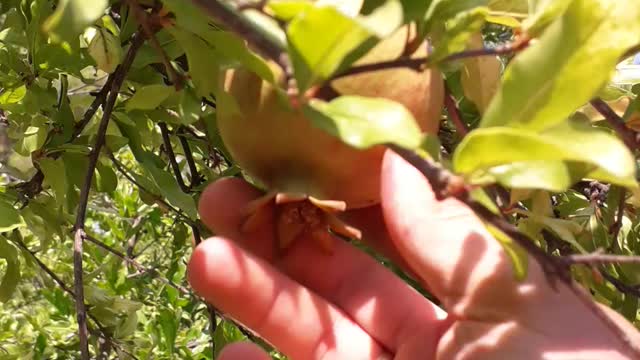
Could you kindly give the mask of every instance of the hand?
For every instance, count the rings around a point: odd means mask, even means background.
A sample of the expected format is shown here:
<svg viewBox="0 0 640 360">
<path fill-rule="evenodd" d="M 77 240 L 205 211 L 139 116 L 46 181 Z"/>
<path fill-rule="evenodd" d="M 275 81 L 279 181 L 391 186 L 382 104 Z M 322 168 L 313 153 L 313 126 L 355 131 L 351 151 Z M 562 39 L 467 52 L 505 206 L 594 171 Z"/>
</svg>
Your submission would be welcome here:
<svg viewBox="0 0 640 360">
<path fill-rule="evenodd" d="M 411 288 L 393 273 L 348 243 L 336 240 L 335 253 L 327 257 L 312 241 L 297 241 L 282 258 L 274 256 L 273 222 L 269 222 L 252 234 L 241 234 L 238 229 L 242 219 L 241 211 L 248 202 L 260 195 L 254 188 L 238 179 L 224 179 L 213 184 L 201 195 L 200 212 L 203 220 L 218 236 L 204 241 L 194 252 L 188 269 L 189 281 L 196 292 L 222 311 L 256 332 L 292 359 L 593 359 L 626 359 L 624 348 L 616 337 L 562 284 L 557 292 L 550 288 L 539 266 L 530 259 L 527 279 L 520 282 L 515 279 L 511 263 L 498 242 L 490 236 L 473 213 L 454 199 L 436 201 L 426 179 L 397 155 L 387 152 L 383 163 L 382 202 L 380 207 L 345 213 L 346 220 L 363 230 L 364 240 L 399 264 L 441 301 L 446 313 Z M 238 343 L 227 347 L 219 357 L 225 360 L 241 359 L 260 360 L 270 358 L 254 344 Z M 610 309 L 604 308 L 630 335 L 639 336 L 634 327 Z"/>
</svg>

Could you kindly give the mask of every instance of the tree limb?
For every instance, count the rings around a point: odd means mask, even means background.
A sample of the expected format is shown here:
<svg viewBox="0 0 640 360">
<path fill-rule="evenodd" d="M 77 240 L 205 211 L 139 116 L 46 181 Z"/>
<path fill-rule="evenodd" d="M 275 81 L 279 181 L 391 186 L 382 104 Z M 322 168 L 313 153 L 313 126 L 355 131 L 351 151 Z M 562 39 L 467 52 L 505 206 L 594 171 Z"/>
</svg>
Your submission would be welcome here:
<svg viewBox="0 0 640 360">
<path fill-rule="evenodd" d="M 121 87 L 138 50 L 144 42 L 144 38 L 140 33 L 136 33 L 129 49 L 123 61 L 118 67 L 114 73 L 113 78 L 107 99 L 104 105 L 103 114 L 97 133 L 95 143 L 89 155 L 89 162 L 87 171 L 83 185 L 81 189 L 74 227 L 75 232 L 73 246 L 74 284 L 76 303 L 76 312 L 78 325 L 81 360 L 89 360 L 90 356 L 88 348 L 88 334 L 86 320 L 86 309 L 84 304 L 83 273 L 83 251 L 84 227 L 89 195 L 95 169 L 105 140 L 107 127 Z"/>
</svg>

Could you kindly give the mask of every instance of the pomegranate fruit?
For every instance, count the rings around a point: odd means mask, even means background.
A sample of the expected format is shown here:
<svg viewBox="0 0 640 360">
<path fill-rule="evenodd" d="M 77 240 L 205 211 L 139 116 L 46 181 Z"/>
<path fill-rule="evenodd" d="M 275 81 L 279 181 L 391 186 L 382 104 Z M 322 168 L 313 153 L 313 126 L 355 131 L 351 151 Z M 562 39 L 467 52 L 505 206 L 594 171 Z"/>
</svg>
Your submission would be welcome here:
<svg viewBox="0 0 640 360">
<path fill-rule="evenodd" d="M 273 199 L 280 205 L 278 232 L 281 246 L 286 247 L 302 232 L 327 233 L 327 228 L 344 235 L 358 237 L 359 232 L 338 221 L 334 213 L 348 209 L 370 206 L 379 202 L 380 173 L 384 147 L 378 146 L 363 150 L 350 147 L 337 138 L 316 127 L 299 111 L 285 105 L 272 85 L 246 69 L 232 69 L 225 73 L 222 90 L 235 101 L 235 105 L 229 105 L 229 101 L 219 101 L 217 123 L 222 139 L 236 162 L 271 192 L 250 207 L 248 224 L 254 222 L 261 207 Z M 403 104 L 413 115 L 422 131 L 435 134 L 439 127 L 443 98 L 443 79 L 437 70 L 428 69 L 420 72 L 405 68 L 393 68 L 345 76 L 334 80 L 330 84 L 339 94 L 387 98 Z M 381 42 L 355 64 L 360 65 L 392 60 L 402 55 L 410 30 L 406 25 Z M 426 55 L 426 46 L 421 46 L 421 50 L 412 55 L 417 57 Z M 309 209 L 310 204 L 322 211 L 314 217 Z M 282 72 L 273 65 L 274 74 L 283 79 Z M 326 239 L 313 235 L 326 248 Z"/>
</svg>

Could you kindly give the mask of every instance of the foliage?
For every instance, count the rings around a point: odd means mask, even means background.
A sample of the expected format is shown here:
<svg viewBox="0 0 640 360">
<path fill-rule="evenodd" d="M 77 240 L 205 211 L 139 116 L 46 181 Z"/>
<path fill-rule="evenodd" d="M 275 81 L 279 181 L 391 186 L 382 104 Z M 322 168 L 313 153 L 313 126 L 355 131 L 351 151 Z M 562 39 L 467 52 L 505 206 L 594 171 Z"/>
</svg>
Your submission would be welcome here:
<svg viewBox="0 0 640 360">
<path fill-rule="evenodd" d="M 79 358 L 73 290 L 73 238 L 78 211 L 87 206 L 83 255 L 84 294 L 89 316 L 91 353 L 106 352 L 107 358 L 212 359 L 225 343 L 248 338 L 270 348 L 229 321 L 214 315 L 210 334 L 211 312 L 188 288 L 184 273 L 193 243 L 209 235 L 198 219 L 196 200 L 207 183 L 225 176 L 247 176 L 231 159 L 216 128 L 216 103 L 234 101 L 219 90 L 221 70 L 242 66 L 275 83 L 270 60 L 224 24 L 215 22 L 190 0 L 136 1 L 34 0 L 1 0 L 0 5 L 0 161 L 0 359 L 46 358 L 53 359 Z M 601 249 L 619 255 L 640 255 L 640 190 L 637 183 L 637 148 L 630 148 L 620 139 L 615 117 L 605 118 L 590 107 L 589 100 L 599 97 L 613 106 L 628 132 L 638 128 L 640 87 L 612 82 L 615 69 L 640 43 L 640 3 L 634 0 L 525 1 L 521 0 L 366 0 L 359 14 L 298 0 L 272 0 L 261 11 L 249 10 L 242 15 L 258 34 L 287 49 L 298 94 L 307 94 L 350 67 L 369 49 L 404 24 L 414 23 L 419 35 L 431 38 L 432 54 L 424 63 L 442 71 L 462 121 L 471 130 L 465 137 L 451 107 L 444 114 L 434 157 L 472 184 L 503 190 L 497 202 L 518 228 L 551 254 L 588 253 Z M 327 101 L 317 99 L 301 105 L 314 123 L 355 148 L 392 143 L 419 151 L 425 143 L 409 111 L 390 100 L 346 96 Z M 591 290 L 595 297 L 640 327 L 638 294 L 610 283 L 640 285 L 640 264 L 612 264 L 605 267 L 609 282 L 583 266 L 574 268 L 573 277 Z M 522 276 L 527 267 L 507 239 L 501 239 Z M 455 59 L 455 55 L 480 49 L 480 56 Z M 503 46 L 520 42 L 528 45 L 511 51 Z M 88 206 L 83 201 L 83 190 L 90 188 Z M 492 191 L 478 194 L 491 201 Z M 94 151 L 104 136 L 105 147 Z M 87 172 L 95 174 L 87 184 Z"/>
</svg>

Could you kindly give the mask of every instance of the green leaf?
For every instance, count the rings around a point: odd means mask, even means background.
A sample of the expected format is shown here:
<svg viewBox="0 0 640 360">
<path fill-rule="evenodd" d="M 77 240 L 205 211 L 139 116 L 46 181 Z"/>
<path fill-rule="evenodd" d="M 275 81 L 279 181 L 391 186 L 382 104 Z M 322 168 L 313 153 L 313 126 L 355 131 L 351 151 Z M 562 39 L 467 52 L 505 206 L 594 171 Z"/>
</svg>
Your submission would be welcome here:
<svg viewBox="0 0 640 360">
<path fill-rule="evenodd" d="M 176 317 L 174 313 L 168 310 L 164 309 L 159 312 L 158 320 L 165 342 L 165 346 L 172 354 L 175 350 L 175 342 L 177 334 L 178 326 Z"/>
<path fill-rule="evenodd" d="M 18 284 L 20 281 L 20 263 L 12 261 L 7 261 L 7 268 L 0 284 L 0 302 L 5 302 L 9 300 L 18 286 Z"/>
<path fill-rule="evenodd" d="M 13 294 L 20 280 L 20 263 L 17 258 L 18 253 L 15 247 L 8 242 L 4 237 L 0 236 L 0 258 L 6 259 L 6 263 L 5 272 L 0 283 L 0 302 L 5 302 L 9 300 Z"/>
<path fill-rule="evenodd" d="M 30 156 L 32 152 L 33 152 L 41 148 L 44 144 L 46 140 L 48 132 L 48 126 L 44 125 L 39 126 L 29 126 L 26 130 L 23 137 L 17 142 L 15 149 L 18 153 L 24 156 Z"/>
<path fill-rule="evenodd" d="M 276 18 L 282 21 L 288 22 L 292 20 L 297 16 L 315 6 L 311 1 L 305 0 L 276 0 L 274 1 L 268 1 L 267 7 L 273 14 Z"/>
<path fill-rule="evenodd" d="M 111 193 L 116 190 L 118 182 L 117 177 L 112 167 L 99 162 L 96 167 L 96 173 L 94 177 L 94 181 L 97 191 L 105 193 Z"/>
<path fill-rule="evenodd" d="M 483 172 L 497 166 L 511 164 L 515 162 L 568 161 L 582 163 L 592 167 L 590 177 L 628 187 L 636 187 L 635 172 L 636 166 L 633 156 L 624 144 L 614 135 L 579 121 L 567 121 L 540 133 L 505 127 L 478 129 L 472 132 L 460 143 L 453 157 L 453 164 L 456 171 L 468 175 L 478 171 Z M 518 167 L 511 167 L 511 177 Z M 552 165 L 547 170 L 555 170 Z"/>
<path fill-rule="evenodd" d="M 508 164 L 493 167 L 487 170 L 489 177 L 483 180 L 490 182 L 497 182 L 508 188 L 531 189 L 540 189 L 557 192 L 564 191 L 581 179 L 586 177 L 591 172 L 593 167 L 586 163 L 570 161 L 558 161 L 541 160 L 537 161 L 531 161 L 515 162 Z"/>
<path fill-rule="evenodd" d="M 460 13 L 446 23 L 446 31 L 442 37 L 435 44 L 435 49 L 429 57 L 431 63 L 436 63 L 448 56 L 465 50 L 473 35 L 481 30 L 489 13 L 488 7 L 479 7 L 471 10 Z"/>
<path fill-rule="evenodd" d="M 265 60 L 250 50 L 247 46 L 244 40 L 228 32 L 220 31 L 210 31 L 205 34 L 200 34 L 210 45 L 214 47 L 221 56 L 221 64 L 230 67 L 241 65 L 252 71 L 268 82 L 273 83 L 276 81 L 272 71 Z M 222 60 L 225 60 L 223 64 Z"/>
<path fill-rule="evenodd" d="M 89 1 L 83 0 L 60 0 L 57 5 L 55 12 L 43 23 L 43 30 L 49 34 L 53 40 L 57 42 L 66 41 L 72 44 L 77 41 L 77 37 L 81 33 L 90 25 L 100 18 L 104 13 L 108 5 L 108 0 L 93 0 Z"/>
<path fill-rule="evenodd" d="M 430 5 L 425 16 L 425 21 L 427 25 L 427 28 L 433 29 L 435 24 L 439 22 L 443 23 L 457 15 L 465 11 L 467 11 L 476 7 L 480 7 L 487 6 L 488 0 L 433 0 Z"/>
<path fill-rule="evenodd" d="M 528 253 L 514 242 L 514 241 L 501 231 L 493 226 L 487 225 L 487 228 L 494 237 L 500 244 L 511 261 L 513 267 L 514 277 L 518 282 L 526 279 L 528 271 Z"/>
<path fill-rule="evenodd" d="M 421 131 L 412 115 L 402 104 L 386 99 L 355 96 L 341 96 L 328 103 L 318 100 L 311 101 L 309 106 L 305 105 L 303 111 L 316 126 L 341 139 L 344 143 L 359 149 L 363 149 L 382 144 L 392 143 L 410 149 L 415 149 L 420 147 L 422 140 Z"/>
<path fill-rule="evenodd" d="M 376 39 L 370 31 L 354 19 L 343 14 L 334 7 L 314 7 L 294 19 L 287 28 L 287 34 L 291 59 L 294 66 L 298 88 L 303 92 L 310 87 L 328 78 L 337 71 L 349 65 L 358 58 L 352 54 L 362 55 L 376 44 Z"/>
<path fill-rule="evenodd" d="M 537 42 L 515 57 L 505 71 L 502 87 L 498 91 L 481 122 L 481 127 L 504 126 L 524 127 L 536 130 L 544 129 L 563 121 L 573 112 L 596 95 L 607 82 L 621 57 L 628 49 L 640 42 L 640 3 L 634 0 L 574 0 L 561 18 L 554 22 Z"/>
<path fill-rule="evenodd" d="M 155 165 L 154 161 L 150 158 L 150 154 L 146 153 L 146 156 L 140 164 L 148 173 L 157 187 L 171 204 L 172 204 L 185 212 L 190 218 L 195 219 L 197 218 L 197 208 L 194 199 L 189 195 L 183 192 L 180 188 L 175 178 L 171 174 Z"/>
<path fill-rule="evenodd" d="M 208 43 L 200 37 L 177 28 L 170 29 L 172 34 L 180 44 L 184 50 L 187 57 L 190 77 L 194 83 L 198 96 L 203 97 L 209 97 L 214 93 L 217 85 L 218 77 L 216 58 L 218 57 L 216 51 L 210 47 Z"/>
<path fill-rule="evenodd" d="M 151 110 L 156 108 L 163 102 L 171 96 L 176 94 L 175 88 L 161 84 L 150 85 L 145 86 L 137 90 L 133 97 L 130 98 L 126 103 L 125 107 L 127 112 L 138 109 L 143 110 Z"/>
<path fill-rule="evenodd" d="M 5 89 L 0 95 L 0 105 L 4 105 L 13 104 L 19 103 L 25 97 L 26 93 L 26 88 L 25 84 L 15 88 Z"/>
<path fill-rule="evenodd" d="M 529 36 L 536 37 L 550 24 L 564 13 L 564 12 L 573 0 L 535 0 L 530 2 L 531 4 L 530 15 L 523 23 L 523 29 Z"/>
<path fill-rule="evenodd" d="M 123 59 L 123 51 L 120 43 L 120 39 L 104 28 L 99 28 L 89 44 L 87 50 L 89 54 L 94 60 L 96 63 L 97 68 L 109 74 L 114 72 Z"/>
<path fill-rule="evenodd" d="M 64 162 L 62 158 L 55 159 L 47 158 L 42 158 L 39 162 L 39 166 L 44 175 L 44 183 L 50 186 L 58 204 L 65 204 L 65 201 L 68 187 Z"/>
<path fill-rule="evenodd" d="M 19 213 L 9 201 L 0 197 L 0 232 L 6 232 L 15 229 L 24 225 L 24 223 Z"/>
</svg>

